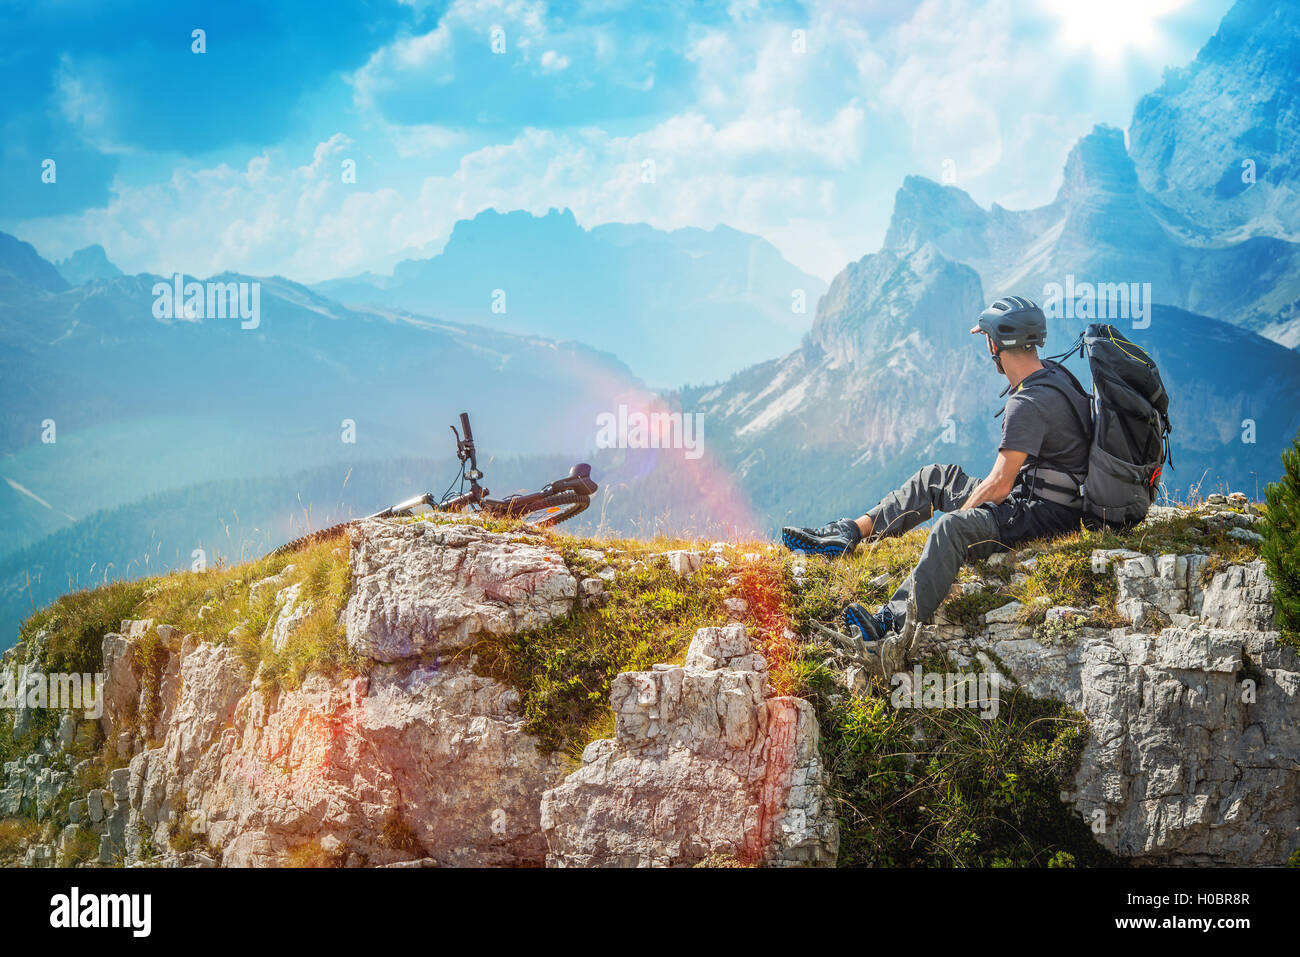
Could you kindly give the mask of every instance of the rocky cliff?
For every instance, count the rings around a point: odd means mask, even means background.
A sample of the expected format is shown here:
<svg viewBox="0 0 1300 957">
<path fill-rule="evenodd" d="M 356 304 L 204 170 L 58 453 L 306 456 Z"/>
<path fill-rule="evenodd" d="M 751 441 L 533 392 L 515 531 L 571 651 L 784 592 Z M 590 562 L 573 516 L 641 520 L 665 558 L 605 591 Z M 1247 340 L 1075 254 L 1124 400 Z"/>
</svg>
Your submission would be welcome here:
<svg viewBox="0 0 1300 957">
<path fill-rule="evenodd" d="M 474 525 L 387 525 L 372 521 L 354 532 L 349 553 L 352 592 L 342 615 L 349 649 L 362 663 L 360 675 L 332 678 L 313 672 L 291 691 L 249 670 L 234 641 L 209 643 L 160 621 L 128 620 L 103 638 L 105 782 L 73 800 L 57 848 L 37 843 L 28 848 L 27 863 L 45 863 L 89 831 L 98 839 L 97 862 L 254 866 L 319 862 L 353 865 L 679 865 L 720 858 L 769 863 L 834 863 L 837 831 L 818 763 L 817 726 L 807 702 L 772 693 L 764 660 L 739 624 L 700 629 L 679 664 L 614 677 L 615 736 L 587 746 L 580 769 L 526 730 L 517 689 L 476 671 L 476 646 L 545 625 L 601 601 L 606 579 L 570 566 L 555 548 L 534 536 L 491 532 Z M 6 765 L 5 811 L 54 817 L 94 758 L 68 771 L 61 742 L 41 740 L 31 757 Z M 267 643 L 283 648 L 310 613 L 290 566 L 247 587 L 247 607 L 272 594 L 275 612 L 263 627 Z M 698 554 L 678 552 L 659 558 L 667 573 L 685 579 L 703 563 Z M 617 574 L 601 553 L 589 551 L 610 580 Z"/>
<path fill-rule="evenodd" d="M 1036 837 L 1044 856 L 1067 847 L 1152 864 L 1282 864 L 1300 845 L 1300 661 L 1274 630 L 1270 584 L 1254 554 L 1253 509 L 1227 502 L 1195 511 L 1167 509 L 1125 543 L 1085 537 L 1010 554 L 970 570 L 936 620 L 912 631 L 902 666 L 890 667 L 804 620 L 844 593 L 873 595 L 904 570 L 921 535 L 846 563 L 791 559 L 760 545 L 667 549 L 629 543 L 588 543 L 466 524 L 368 522 L 312 561 L 346 563 L 345 605 L 325 607 L 321 590 L 293 564 L 208 581 L 192 630 L 154 619 L 130 618 L 94 643 L 106 682 L 99 720 L 23 707 L 6 730 L 0 852 L 29 864 L 437 866 L 676 866 L 702 864 L 826 865 L 864 862 L 856 849 L 842 860 L 842 831 L 860 848 L 870 788 L 852 777 L 843 744 L 882 777 L 898 755 L 871 757 L 870 728 L 908 713 L 892 696 L 941 674 L 997 674 L 1006 684 L 1005 711 L 1052 702 L 1054 721 L 1079 733 L 1077 752 L 1058 736 L 1043 751 L 1064 776 L 1042 775 L 1041 789 L 1071 835 Z M 595 672 L 561 663 L 558 685 L 527 685 L 494 663 L 532 648 L 543 658 L 596 654 Z M 65 631 L 53 623 L 4 659 L 9 680 L 66 656 Z M 297 655 L 324 610 L 345 644 L 289 678 L 282 655 Z M 590 705 L 613 720 L 578 721 L 567 752 L 541 714 L 572 716 Z M 902 727 L 912 751 L 943 757 L 934 732 L 919 724 Z M 611 608 L 640 645 L 601 640 L 602 609 Z M 974 721 L 981 734 L 1014 738 L 1015 714 Z M 690 628 L 682 645 L 653 646 L 651 634 L 674 623 Z M 705 591 L 718 598 L 693 619 L 681 610 Z M 227 624 L 223 600 L 238 621 L 216 641 L 203 622 Z M 178 581 L 171 575 L 144 588 L 147 601 Z M 859 717 L 840 725 L 831 717 L 847 704 Z M 950 714 L 941 700 L 926 714 Z"/>
</svg>

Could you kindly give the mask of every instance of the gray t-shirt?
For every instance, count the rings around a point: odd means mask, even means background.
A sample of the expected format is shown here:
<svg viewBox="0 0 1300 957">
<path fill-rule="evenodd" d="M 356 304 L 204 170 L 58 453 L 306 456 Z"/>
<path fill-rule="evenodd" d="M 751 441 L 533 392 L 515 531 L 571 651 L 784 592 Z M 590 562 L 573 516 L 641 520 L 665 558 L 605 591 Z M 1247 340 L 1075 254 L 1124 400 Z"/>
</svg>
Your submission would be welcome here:
<svg viewBox="0 0 1300 957">
<path fill-rule="evenodd" d="M 1053 363 L 1025 378 L 1012 393 L 1006 404 L 999 449 L 1023 452 L 1028 456 L 1025 468 L 1031 468 L 1038 463 L 1082 475 L 1087 471 L 1090 436 L 1083 430 L 1081 422 L 1090 422 L 1090 401 L 1074 385 L 1057 364 Z M 1043 383 L 1050 381 L 1067 394 Z M 1072 402 L 1078 414 L 1069 407 Z"/>
</svg>

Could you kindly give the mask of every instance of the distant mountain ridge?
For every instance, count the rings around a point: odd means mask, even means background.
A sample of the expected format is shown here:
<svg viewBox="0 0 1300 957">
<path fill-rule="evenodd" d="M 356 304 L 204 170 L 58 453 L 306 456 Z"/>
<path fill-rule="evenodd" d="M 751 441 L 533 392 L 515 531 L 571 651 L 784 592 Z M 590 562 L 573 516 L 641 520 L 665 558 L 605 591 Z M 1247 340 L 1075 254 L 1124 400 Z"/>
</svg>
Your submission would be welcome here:
<svg viewBox="0 0 1300 957">
<path fill-rule="evenodd" d="M 0 476 L 32 492 L 23 495 L 6 482 L 0 496 L 18 517 L 0 527 L 0 553 L 67 525 L 67 513 L 78 517 L 162 490 L 211 479 L 294 472 L 316 465 L 443 452 L 451 447 L 448 426 L 462 410 L 474 411 L 476 425 L 498 454 L 584 453 L 591 448 L 597 414 L 610 408 L 611 397 L 640 389 L 640 384 L 616 358 L 590 348 L 420 317 L 399 310 L 353 311 L 287 279 L 224 274 L 215 280 L 260 284 L 260 314 L 257 329 L 243 329 L 238 319 L 157 318 L 153 310 L 155 275 L 119 276 L 72 287 L 28 245 L 0 233 Z M 53 423 L 52 443 L 44 435 L 46 421 Z M 116 436 L 110 443 L 94 440 L 100 433 Z M 355 441 L 342 437 L 350 421 Z"/>
<path fill-rule="evenodd" d="M 688 228 L 665 232 L 643 224 L 607 224 L 584 230 L 566 208 L 539 217 L 523 211 L 505 213 L 489 210 L 457 223 L 443 251 L 433 258 L 398 262 L 391 277 L 367 275 L 315 284 L 315 290 L 352 305 L 377 303 L 460 322 L 479 324 L 520 334 L 580 341 L 618 356 L 639 376 L 657 387 L 712 381 L 794 347 L 808 328 L 825 282 L 790 265 L 768 241 L 721 225 L 711 230 Z"/>
</svg>

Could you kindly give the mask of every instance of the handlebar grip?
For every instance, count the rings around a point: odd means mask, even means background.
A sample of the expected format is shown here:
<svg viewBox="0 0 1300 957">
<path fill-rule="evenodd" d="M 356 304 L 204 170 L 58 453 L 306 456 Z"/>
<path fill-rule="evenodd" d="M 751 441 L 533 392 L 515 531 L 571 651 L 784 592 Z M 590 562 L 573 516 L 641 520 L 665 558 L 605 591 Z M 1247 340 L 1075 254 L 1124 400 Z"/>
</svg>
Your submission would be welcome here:
<svg viewBox="0 0 1300 957">
<path fill-rule="evenodd" d="M 473 437 L 470 425 L 468 413 L 461 412 L 460 419 L 464 441 L 473 442 Z"/>
</svg>

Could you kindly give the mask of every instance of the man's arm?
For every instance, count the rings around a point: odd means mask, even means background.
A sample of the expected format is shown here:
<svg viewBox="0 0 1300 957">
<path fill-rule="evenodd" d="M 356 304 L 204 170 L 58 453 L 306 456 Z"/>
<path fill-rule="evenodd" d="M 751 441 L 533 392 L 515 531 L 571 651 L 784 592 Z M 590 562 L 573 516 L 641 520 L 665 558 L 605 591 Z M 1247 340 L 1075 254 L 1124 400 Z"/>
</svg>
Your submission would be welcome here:
<svg viewBox="0 0 1300 957">
<path fill-rule="evenodd" d="M 977 507 L 986 502 L 1001 503 L 1010 493 L 1014 485 L 1017 475 L 1028 457 L 1027 453 L 1004 449 L 999 451 L 997 458 L 989 475 L 979 483 L 963 505 L 961 510 L 969 510 Z"/>
</svg>

